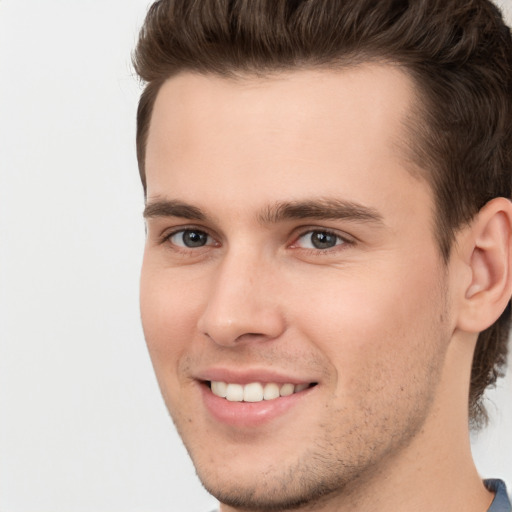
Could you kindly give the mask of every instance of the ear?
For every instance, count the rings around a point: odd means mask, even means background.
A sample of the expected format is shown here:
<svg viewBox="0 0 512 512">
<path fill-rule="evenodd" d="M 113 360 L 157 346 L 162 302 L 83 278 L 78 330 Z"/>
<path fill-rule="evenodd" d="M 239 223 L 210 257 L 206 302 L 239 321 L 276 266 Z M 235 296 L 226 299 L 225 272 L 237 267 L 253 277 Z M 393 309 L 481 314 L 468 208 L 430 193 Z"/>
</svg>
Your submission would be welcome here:
<svg viewBox="0 0 512 512">
<path fill-rule="evenodd" d="M 464 272 L 468 277 L 463 284 L 460 295 L 462 302 L 458 317 L 458 326 L 462 331 L 477 333 L 482 332 L 497 320 L 507 305 L 511 297 L 512 289 L 512 204 L 508 199 L 500 197 L 492 200 L 483 207 L 467 229 L 462 230 L 461 235 L 464 240 L 458 240 L 458 247 L 462 252 L 461 256 L 468 272 Z"/>
</svg>

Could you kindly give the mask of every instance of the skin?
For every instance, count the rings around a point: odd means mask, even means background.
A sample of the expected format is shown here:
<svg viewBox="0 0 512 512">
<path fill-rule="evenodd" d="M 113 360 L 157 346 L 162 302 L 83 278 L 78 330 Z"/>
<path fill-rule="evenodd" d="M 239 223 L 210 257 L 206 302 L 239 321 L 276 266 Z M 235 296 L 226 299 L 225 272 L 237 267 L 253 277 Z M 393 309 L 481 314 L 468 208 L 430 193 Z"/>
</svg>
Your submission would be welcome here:
<svg viewBox="0 0 512 512">
<path fill-rule="evenodd" d="M 496 272 L 489 271 L 494 259 L 474 250 L 476 241 L 493 218 L 496 234 L 509 229 L 501 202 L 481 221 L 460 231 L 450 262 L 443 264 L 433 231 L 433 202 L 430 190 L 406 155 L 404 121 L 416 98 L 412 83 L 405 74 L 388 66 L 373 64 L 342 71 L 304 70 L 263 78 L 245 77 L 236 80 L 185 72 L 165 82 L 156 101 L 147 143 L 147 240 L 141 278 L 141 313 L 147 344 L 164 399 L 205 487 L 222 502 L 222 512 L 278 510 L 353 511 L 486 511 L 492 498 L 483 486 L 471 459 L 467 425 L 467 400 L 471 359 L 478 330 L 498 316 L 500 306 L 486 308 L 487 316 L 474 314 L 474 298 L 495 284 Z M 300 381 L 317 383 L 295 405 L 273 419 L 257 424 L 229 425 L 215 419 L 205 407 L 201 377 L 211 367 L 257 372 L 272 371 Z M 190 248 L 183 245 L 183 231 L 205 233 L 205 245 Z M 312 246 L 312 232 L 332 234 L 336 245 L 326 249 Z"/>
</svg>

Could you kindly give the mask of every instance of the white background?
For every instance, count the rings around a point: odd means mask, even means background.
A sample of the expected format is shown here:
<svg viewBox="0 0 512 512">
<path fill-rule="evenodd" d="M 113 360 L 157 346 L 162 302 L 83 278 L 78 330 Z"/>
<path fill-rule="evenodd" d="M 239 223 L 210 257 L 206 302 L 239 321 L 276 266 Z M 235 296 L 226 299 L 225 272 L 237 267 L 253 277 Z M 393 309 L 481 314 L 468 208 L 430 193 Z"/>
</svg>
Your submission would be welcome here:
<svg viewBox="0 0 512 512">
<path fill-rule="evenodd" d="M 143 340 L 138 311 L 138 275 L 144 240 L 142 217 L 143 199 L 137 172 L 134 145 L 136 103 L 140 89 L 131 69 L 130 54 L 150 0 L 0 0 L 0 512 L 153 512 L 168 511 L 207 512 L 216 502 L 203 491 L 160 398 Z M 475 439 L 474 451 L 482 476 L 501 476 L 512 489 L 512 377 L 508 377 L 491 397 L 492 426 Z"/>
</svg>

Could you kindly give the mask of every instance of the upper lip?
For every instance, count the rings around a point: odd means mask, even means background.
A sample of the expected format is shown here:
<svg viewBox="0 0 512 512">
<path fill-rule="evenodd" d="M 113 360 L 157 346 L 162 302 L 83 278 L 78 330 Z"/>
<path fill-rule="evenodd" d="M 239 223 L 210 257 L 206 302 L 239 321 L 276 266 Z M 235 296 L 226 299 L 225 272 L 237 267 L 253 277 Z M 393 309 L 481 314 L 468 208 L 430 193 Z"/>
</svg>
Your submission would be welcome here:
<svg viewBox="0 0 512 512">
<path fill-rule="evenodd" d="M 196 379 L 202 381 L 216 381 L 241 384 L 243 385 L 255 382 L 283 384 L 286 383 L 297 384 L 301 384 L 317 382 L 317 380 L 303 377 L 299 377 L 290 373 L 264 369 L 236 369 L 216 367 L 212 367 L 199 372 L 195 376 Z"/>
</svg>

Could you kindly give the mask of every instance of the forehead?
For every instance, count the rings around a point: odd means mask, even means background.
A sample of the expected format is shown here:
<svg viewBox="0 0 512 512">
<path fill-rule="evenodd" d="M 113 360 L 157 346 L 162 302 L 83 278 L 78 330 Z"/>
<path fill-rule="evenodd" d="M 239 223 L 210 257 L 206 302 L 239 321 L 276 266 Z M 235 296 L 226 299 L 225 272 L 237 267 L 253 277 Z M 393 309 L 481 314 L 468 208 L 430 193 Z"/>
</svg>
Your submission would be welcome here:
<svg viewBox="0 0 512 512">
<path fill-rule="evenodd" d="M 406 158 L 407 132 L 404 121 L 409 117 L 415 96 L 412 80 L 399 69 L 387 65 L 369 64 L 341 70 L 299 70 L 262 77 L 246 76 L 230 79 L 217 76 L 183 73 L 164 82 L 155 102 L 147 143 L 146 160 L 148 198 L 159 197 L 178 192 L 181 199 L 191 200 L 205 187 L 220 201 L 229 199 L 245 191 L 252 197 L 280 201 L 286 195 L 293 199 L 302 199 L 308 195 L 325 195 L 327 190 L 333 190 L 350 200 L 366 202 L 372 200 L 371 196 L 397 193 L 382 186 L 391 179 L 399 186 L 425 189 L 426 183 L 415 178 L 414 165 Z"/>
</svg>

